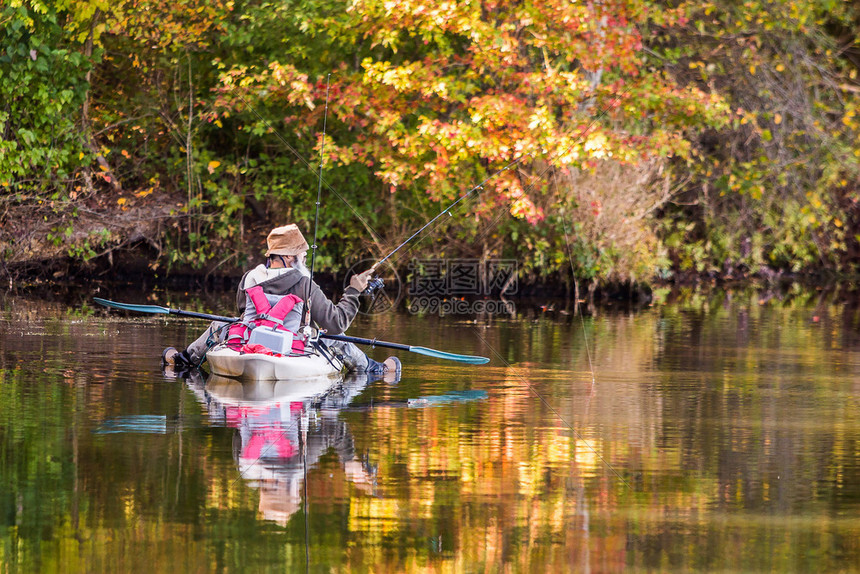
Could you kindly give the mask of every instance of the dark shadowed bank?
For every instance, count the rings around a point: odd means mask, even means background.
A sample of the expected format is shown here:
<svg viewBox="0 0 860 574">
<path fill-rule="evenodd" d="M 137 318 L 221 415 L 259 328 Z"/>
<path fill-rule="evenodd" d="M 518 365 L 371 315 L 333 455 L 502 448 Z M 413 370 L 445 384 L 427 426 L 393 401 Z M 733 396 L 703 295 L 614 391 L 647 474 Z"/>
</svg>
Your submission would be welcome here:
<svg viewBox="0 0 860 574">
<path fill-rule="evenodd" d="M 436 305 L 426 309 L 426 297 L 420 286 L 439 279 L 440 275 L 432 269 L 407 266 L 387 271 L 382 296 L 395 310 L 490 318 L 508 315 L 502 302 L 508 303 L 513 314 L 530 317 L 593 314 L 600 310 L 633 312 L 652 306 L 699 298 L 716 302 L 737 292 L 755 292 L 761 303 L 798 298 L 856 305 L 860 302 L 860 277 L 841 274 L 793 274 L 766 268 L 753 273 L 746 269 L 729 269 L 723 273 L 679 273 L 668 279 L 646 282 L 574 282 L 570 268 L 542 277 L 517 276 L 504 293 L 498 285 L 493 289 L 476 293 L 450 293 L 447 286 L 432 293 Z M 138 237 L 85 261 L 62 253 L 21 263 L 10 264 L 3 262 L 1 291 L 11 294 L 44 298 L 86 308 L 93 307 L 92 296 L 113 297 L 121 301 L 170 305 L 174 299 L 192 299 L 194 309 L 210 312 L 232 313 L 235 290 L 242 275 L 249 267 L 265 261 L 260 250 L 248 247 L 241 264 L 180 265 L 166 271 L 154 263 L 160 255 L 153 239 Z M 353 270 L 344 265 L 335 271 L 329 269 L 315 273 L 315 280 L 336 299 L 346 285 Z M 374 297 L 362 296 L 362 311 L 373 313 L 380 309 Z M 474 312 L 476 301 L 495 303 Z M 369 259 L 356 264 L 356 270 L 366 269 Z"/>
</svg>

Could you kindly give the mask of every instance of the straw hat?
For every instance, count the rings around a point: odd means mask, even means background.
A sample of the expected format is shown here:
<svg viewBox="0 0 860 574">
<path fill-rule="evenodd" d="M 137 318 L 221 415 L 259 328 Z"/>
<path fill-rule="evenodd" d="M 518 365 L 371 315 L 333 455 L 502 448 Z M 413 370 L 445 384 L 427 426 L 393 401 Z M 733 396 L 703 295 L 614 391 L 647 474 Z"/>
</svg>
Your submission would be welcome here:
<svg viewBox="0 0 860 574">
<path fill-rule="evenodd" d="M 296 256 L 309 250 L 309 246 L 296 224 L 289 224 L 289 225 L 278 227 L 272 230 L 267 237 L 267 241 L 268 249 L 265 256 L 276 255 L 289 255 Z"/>
</svg>

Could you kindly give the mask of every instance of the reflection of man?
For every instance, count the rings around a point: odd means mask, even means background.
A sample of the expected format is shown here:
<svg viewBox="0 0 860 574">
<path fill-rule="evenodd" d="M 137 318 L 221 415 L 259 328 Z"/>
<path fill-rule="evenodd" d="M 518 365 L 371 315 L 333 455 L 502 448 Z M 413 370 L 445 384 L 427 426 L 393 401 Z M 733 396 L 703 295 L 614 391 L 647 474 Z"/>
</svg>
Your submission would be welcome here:
<svg viewBox="0 0 860 574">
<path fill-rule="evenodd" d="M 339 411 L 364 389 L 368 382 L 367 376 L 356 374 L 339 381 L 321 381 L 317 384 L 259 383 L 252 385 L 212 376 L 205 385 L 196 377 L 189 379 L 189 385 L 208 410 L 210 422 L 236 428 L 233 453 L 241 476 L 251 485 L 260 489 L 260 510 L 265 519 L 284 525 L 301 506 L 304 475 L 331 449 L 337 454 L 348 479 L 365 492 L 372 492 L 373 476 L 356 456 L 352 436 L 347 423 L 339 416 Z M 320 406 L 311 407 L 314 402 Z"/>
<path fill-rule="evenodd" d="M 277 523 L 282 526 L 286 526 L 291 516 L 301 508 L 302 498 L 302 484 L 300 480 L 294 480 L 284 481 L 277 477 L 266 480 L 259 480 L 256 485 L 260 490 L 260 498 L 259 509 L 264 518 Z M 342 461 L 346 477 L 365 493 L 372 494 L 373 477 L 360 461 L 354 459 L 344 462 Z"/>
</svg>

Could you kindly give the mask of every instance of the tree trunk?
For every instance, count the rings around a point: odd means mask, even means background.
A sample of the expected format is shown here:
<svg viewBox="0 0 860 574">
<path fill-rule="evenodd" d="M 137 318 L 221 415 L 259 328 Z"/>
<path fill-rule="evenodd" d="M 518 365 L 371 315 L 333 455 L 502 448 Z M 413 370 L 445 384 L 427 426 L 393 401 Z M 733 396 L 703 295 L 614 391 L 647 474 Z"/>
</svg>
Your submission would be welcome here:
<svg viewBox="0 0 860 574">
<path fill-rule="evenodd" d="M 121 184 L 106 159 L 100 152 L 99 148 L 92 134 L 89 117 L 90 91 L 89 88 L 82 107 L 81 122 L 86 145 L 96 158 L 97 162 L 104 173 L 104 176 L 114 190 L 118 192 L 122 190 Z M 93 16 L 88 37 L 84 47 L 84 54 L 88 60 L 92 58 L 94 39 L 94 30 L 101 13 L 100 9 L 96 9 Z M 94 193 L 91 170 L 88 166 L 83 173 L 88 193 Z M 87 85 L 91 83 L 92 70 L 90 69 L 86 75 Z"/>
</svg>

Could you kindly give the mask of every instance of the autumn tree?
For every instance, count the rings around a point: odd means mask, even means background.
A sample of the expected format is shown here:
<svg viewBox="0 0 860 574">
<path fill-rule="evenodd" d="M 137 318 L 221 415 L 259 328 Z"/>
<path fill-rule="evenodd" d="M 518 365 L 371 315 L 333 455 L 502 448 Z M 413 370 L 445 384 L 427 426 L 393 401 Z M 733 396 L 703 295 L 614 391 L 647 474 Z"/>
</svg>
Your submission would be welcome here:
<svg viewBox="0 0 860 574">
<path fill-rule="evenodd" d="M 695 86 L 680 87 L 661 69 L 645 65 L 640 27 L 656 18 L 664 28 L 682 23 L 682 12 L 671 10 L 656 11 L 644 2 L 571 3 L 567 2 L 384 2 L 361 0 L 324 18 L 327 27 L 315 30 L 329 40 L 332 72 L 330 112 L 337 125 L 326 158 L 330 166 L 366 166 L 383 186 L 368 195 L 396 197 L 397 218 L 409 222 L 384 248 L 480 183 L 458 216 L 433 231 L 433 252 L 477 256 L 520 255 L 526 266 L 544 274 L 566 265 L 561 213 L 564 209 L 582 216 L 575 224 L 592 229 L 601 212 L 601 191 L 582 194 L 568 185 L 573 173 L 591 173 L 593 186 L 607 187 L 598 174 L 608 165 L 641 172 L 642 194 L 653 196 L 652 184 L 668 158 L 690 158 L 690 137 L 703 125 L 722 125 L 727 112 L 719 98 Z M 285 109 L 285 120 L 274 125 L 302 131 L 315 125 L 317 142 L 325 85 L 319 65 L 309 74 L 303 58 L 270 60 L 263 65 L 229 67 L 222 76 L 221 118 L 262 105 Z M 596 257 L 580 261 L 591 275 L 611 276 L 614 240 L 596 236 L 597 243 L 586 246 Z M 646 216 L 666 198 L 662 180 L 658 200 L 643 202 L 644 213 L 614 213 L 616 228 L 630 224 L 648 226 Z M 341 190 L 353 202 L 364 202 L 368 191 Z M 640 254 L 654 266 L 653 250 Z M 616 269 L 618 278 L 629 278 L 629 272 Z M 578 210 L 588 195 L 587 210 Z M 352 49 L 352 59 L 341 56 Z"/>
<path fill-rule="evenodd" d="M 432 2 L 421 0 L 283 3 L 140 0 L 15 0 L 2 10 L 0 69 L 0 182 L 6 214 L 39 213 L 42 219 L 30 251 L 51 245 L 85 259 L 142 237 L 156 248 L 157 265 L 243 266 L 271 224 L 291 220 L 311 230 L 320 165 L 323 172 L 322 267 L 337 270 L 349 256 L 381 256 L 459 197 L 458 208 L 395 257 L 398 266 L 415 256 L 518 257 L 522 271 L 536 280 L 556 272 L 597 281 L 647 280 L 676 271 L 714 274 L 742 269 L 854 269 L 860 250 L 856 193 L 857 157 L 856 15 L 846 3 L 749 0 L 743 3 L 659 3 L 637 0 L 574 3 L 557 1 Z M 4 226 L 3 253 L 27 255 L 11 226 Z"/>
<path fill-rule="evenodd" d="M 699 150 L 689 186 L 678 202 L 685 207 L 667 212 L 668 242 L 679 270 L 712 273 L 754 272 L 767 268 L 790 271 L 855 270 L 860 257 L 858 203 L 860 125 L 856 119 L 859 87 L 858 78 L 857 16 L 850 4 L 832 1 L 755 0 L 741 3 L 711 2 L 681 5 L 688 18 L 685 26 L 652 30 L 649 36 L 650 55 L 668 68 L 680 84 L 710 89 L 724 96 L 736 116 L 732 123 L 719 130 L 703 130 L 696 141 Z"/>
</svg>

